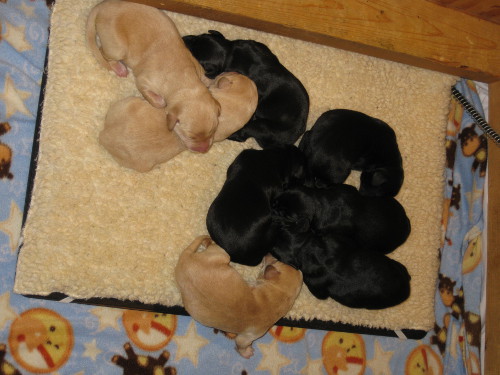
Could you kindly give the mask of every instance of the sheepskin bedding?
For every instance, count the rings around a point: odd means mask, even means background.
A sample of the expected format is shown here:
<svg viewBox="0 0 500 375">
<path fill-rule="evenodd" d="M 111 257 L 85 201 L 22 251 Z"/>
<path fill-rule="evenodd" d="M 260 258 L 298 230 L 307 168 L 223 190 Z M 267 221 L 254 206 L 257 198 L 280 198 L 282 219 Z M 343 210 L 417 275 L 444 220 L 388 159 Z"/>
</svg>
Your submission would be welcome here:
<svg viewBox="0 0 500 375">
<path fill-rule="evenodd" d="M 259 148 L 254 140 L 241 143 L 226 141 L 214 145 L 207 154 L 184 153 L 153 171 L 142 174 L 119 166 L 96 141 L 110 103 L 127 96 L 138 95 L 132 77 L 119 78 L 99 66 L 86 46 L 84 38 L 85 22 L 91 7 L 99 1 L 58 0 L 52 13 L 49 62 L 36 172 L 30 207 L 23 231 L 24 242 L 19 254 L 14 291 L 21 294 L 46 296 L 56 291 L 80 300 L 97 297 L 171 306 L 181 305 L 180 295 L 175 285 L 173 272 L 179 253 L 198 235 L 207 233 L 205 219 L 208 208 L 224 182 L 227 167 L 244 148 Z M 444 136 L 450 96 L 450 87 L 455 81 L 455 77 L 279 36 L 168 12 L 182 34 L 199 34 L 211 29 L 219 30 L 229 39 L 254 39 L 267 44 L 285 66 L 301 80 L 309 93 L 311 103 L 308 128 L 324 111 L 335 108 L 348 108 L 364 112 L 388 122 L 396 131 L 405 169 L 405 182 L 397 198 L 405 207 L 412 224 L 412 232 L 407 242 L 390 255 L 405 265 L 412 276 L 410 298 L 400 306 L 378 311 L 347 308 L 330 299 L 323 301 L 316 300 L 304 287 L 287 319 L 316 319 L 377 328 L 427 330 L 432 328 L 435 285 L 438 267 L 438 250 L 442 237 L 441 221 L 444 163 Z M 235 265 L 247 279 L 254 277 L 259 269 Z M 356 185 L 359 174 L 353 173 L 347 182 Z"/>
</svg>

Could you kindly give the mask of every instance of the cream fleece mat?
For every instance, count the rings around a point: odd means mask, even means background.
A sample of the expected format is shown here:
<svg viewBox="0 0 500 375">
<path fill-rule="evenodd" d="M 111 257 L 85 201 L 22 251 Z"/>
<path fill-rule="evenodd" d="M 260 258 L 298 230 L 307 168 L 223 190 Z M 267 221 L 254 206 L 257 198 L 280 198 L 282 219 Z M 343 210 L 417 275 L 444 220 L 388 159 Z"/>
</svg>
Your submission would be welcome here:
<svg viewBox="0 0 500 375">
<path fill-rule="evenodd" d="M 206 155 L 184 152 L 159 168 L 144 174 L 120 167 L 98 143 L 97 138 L 110 102 L 137 93 L 132 78 L 119 78 L 102 69 L 93 58 L 84 41 L 85 22 L 90 9 L 99 1 L 57 0 L 51 21 L 49 66 L 40 136 L 40 148 L 31 205 L 23 232 L 24 244 L 20 251 L 14 290 L 20 294 L 43 295 L 60 292 L 74 298 L 98 297 L 134 300 L 149 304 L 180 305 L 181 300 L 174 281 L 174 268 L 179 254 L 197 235 L 206 234 L 205 219 L 208 208 L 224 182 L 227 167 L 241 150 L 258 146 L 252 139 L 243 144 L 227 141 L 216 144 Z M 378 328 L 401 329 L 431 329 L 434 320 L 433 307 L 441 232 L 440 226 L 444 167 L 444 134 L 453 77 L 323 46 L 177 14 L 169 13 L 182 35 L 203 33 L 210 29 L 217 29 L 230 39 L 254 39 L 266 43 L 285 66 L 301 80 L 310 94 L 311 107 L 308 126 L 312 125 L 322 112 L 335 108 L 347 108 L 361 111 L 384 120 L 395 129 L 403 157 L 406 177 L 398 199 L 406 209 L 413 229 L 408 241 L 391 255 L 407 267 L 412 277 L 412 295 L 403 305 L 380 311 L 351 310 L 331 300 L 318 301 L 304 287 L 288 318 L 317 319 Z M 247 278 L 256 275 L 256 269 L 238 266 Z M 349 179 L 355 185 L 358 175 Z"/>
</svg>

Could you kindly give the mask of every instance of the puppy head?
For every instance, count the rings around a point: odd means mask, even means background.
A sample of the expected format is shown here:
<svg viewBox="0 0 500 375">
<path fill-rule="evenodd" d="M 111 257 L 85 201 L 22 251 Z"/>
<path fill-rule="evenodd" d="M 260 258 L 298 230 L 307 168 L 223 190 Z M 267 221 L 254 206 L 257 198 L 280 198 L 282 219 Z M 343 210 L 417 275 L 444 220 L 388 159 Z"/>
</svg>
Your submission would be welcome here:
<svg viewBox="0 0 500 375">
<path fill-rule="evenodd" d="M 357 216 L 357 231 L 358 239 L 368 246 L 369 248 L 374 249 L 379 252 L 387 253 L 392 251 L 404 243 L 410 235 L 411 229 L 411 224 L 404 208 L 394 197 L 364 197 L 363 202 L 363 207 Z"/>
<path fill-rule="evenodd" d="M 390 299 L 385 306 L 375 306 L 372 308 L 383 308 L 397 305 L 407 300 L 411 292 L 411 277 L 406 267 L 402 264 L 388 257 L 383 257 L 386 262 L 386 267 L 381 266 L 380 269 L 383 273 L 381 277 L 380 285 L 382 286 L 382 295 L 386 295 L 390 296 Z"/>
<path fill-rule="evenodd" d="M 309 212 L 307 202 L 299 191 L 292 191 L 288 190 L 278 195 L 271 201 L 272 212 L 274 221 L 278 223 L 282 228 L 297 233 L 303 233 L 309 230 L 311 224 L 312 216 Z"/>
<path fill-rule="evenodd" d="M 329 189 L 336 185 L 344 183 L 351 172 L 351 164 L 344 159 L 338 158 L 325 152 L 318 152 L 314 151 L 310 153 L 306 151 L 304 154 L 307 160 L 306 167 L 306 185 L 312 187 L 323 189 Z"/>
<path fill-rule="evenodd" d="M 324 189 L 329 188 L 333 185 L 343 183 L 350 173 L 350 164 L 344 160 L 336 157 L 328 152 L 328 147 L 322 144 L 326 141 L 316 132 L 310 130 L 305 132 L 299 143 L 299 148 L 302 152 L 306 160 L 306 185 L 312 187 Z"/>
<path fill-rule="evenodd" d="M 182 37 L 186 46 L 190 51 L 194 57 L 198 60 L 205 70 L 206 77 L 213 79 L 220 73 L 225 70 L 226 64 L 226 58 L 230 48 L 230 42 L 219 32 L 214 30 L 210 30 L 209 33 L 198 35 L 189 35 Z"/>
<path fill-rule="evenodd" d="M 255 83 L 249 78 L 241 74 L 234 72 L 225 72 L 217 76 L 207 87 L 213 96 L 221 104 L 221 114 L 219 118 L 219 126 L 215 136 L 215 141 L 221 141 L 240 129 L 251 119 L 256 109 L 258 101 L 258 93 Z"/>
<path fill-rule="evenodd" d="M 383 167 L 368 171 L 363 171 L 360 178 L 360 194 L 367 196 L 396 196 L 398 193 L 402 185 L 404 177 L 403 169 L 399 167 Z"/>
<path fill-rule="evenodd" d="M 224 73 L 217 76 L 214 81 L 210 88 L 222 90 L 229 90 L 232 86 L 235 78 L 238 74 L 239 73 L 229 72 L 228 73 Z"/>
<path fill-rule="evenodd" d="M 206 153 L 211 147 L 218 124 L 218 118 L 220 114 L 220 105 L 208 92 L 204 96 L 204 100 L 186 100 L 169 108 L 167 114 L 167 125 L 168 129 L 175 132 L 186 147 L 192 151 Z"/>
</svg>

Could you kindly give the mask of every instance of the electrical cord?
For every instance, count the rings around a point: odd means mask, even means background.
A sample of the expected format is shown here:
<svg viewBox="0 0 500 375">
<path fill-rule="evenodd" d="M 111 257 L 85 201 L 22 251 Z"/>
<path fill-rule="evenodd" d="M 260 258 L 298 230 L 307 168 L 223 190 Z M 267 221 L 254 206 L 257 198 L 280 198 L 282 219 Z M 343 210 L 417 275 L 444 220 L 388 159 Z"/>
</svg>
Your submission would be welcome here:
<svg viewBox="0 0 500 375">
<path fill-rule="evenodd" d="M 470 103 L 466 99 L 455 87 L 452 87 L 452 96 L 460 102 L 463 106 L 466 111 L 471 115 L 473 119 L 477 124 L 492 141 L 498 146 L 500 146 L 500 136 L 484 119 Z"/>
</svg>

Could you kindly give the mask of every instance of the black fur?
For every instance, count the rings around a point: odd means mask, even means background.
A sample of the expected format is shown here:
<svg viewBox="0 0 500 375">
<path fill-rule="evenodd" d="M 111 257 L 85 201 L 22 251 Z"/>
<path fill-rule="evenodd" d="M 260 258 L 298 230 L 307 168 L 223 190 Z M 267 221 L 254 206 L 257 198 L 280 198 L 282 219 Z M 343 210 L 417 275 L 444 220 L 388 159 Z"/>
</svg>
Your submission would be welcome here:
<svg viewBox="0 0 500 375">
<path fill-rule="evenodd" d="M 210 30 L 207 34 L 183 36 L 186 46 L 205 69 L 207 77 L 212 79 L 222 72 L 237 72 L 250 78 L 255 82 L 258 92 L 258 103 L 255 113 L 246 125 L 228 138 L 241 142 L 253 136 L 262 148 L 268 148 L 290 144 L 294 144 L 304 132 L 309 111 L 309 97 L 301 82 L 289 71 L 284 67 L 266 45 L 252 40 L 228 40 L 218 31 Z"/>
<path fill-rule="evenodd" d="M 385 255 L 403 243 L 408 237 L 410 230 L 409 221 L 401 205 L 393 197 L 363 197 L 353 186 L 340 184 L 327 189 L 314 188 L 302 186 L 291 187 L 276 196 L 272 203 L 276 242 L 271 252 L 276 258 L 301 270 L 303 274 L 304 282 L 314 296 L 320 299 L 332 298 L 340 303 L 354 308 L 381 309 L 399 304 L 408 298 L 410 291 L 410 277 L 405 267 Z"/>
<path fill-rule="evenodd" d="M 344 182 L 352 170 L 361 170 L 360 185 L 360 193 L 367 196 L 395 196 L 399 191 L 403 182 L 404 174 L 401 155 L 398 146 L 395 133 L 389 125 L 382 121 L 357 111 L 342 109 L 326 111 L 318 119 L 310 130 L 306 132 L 300 142 L 299 147 L 305 154 L 308 164 L 309 183 L 319 187 L 327 187 L 333 184 L 339 184 Z"/>
<path fill-rule="evenodd" d="M 386 254 L 391 252 L 404 243 L 407 239 L 411 230 L 410 222 L 402 205 L 394 197 L 372 197 L 362 196 L 353 186 L 342 184 L 336 184 L 327 189 L 302 186 L 291 187 L 277 196 L 272 202 L 274 218 L 284 230 L 294 233 L 312 231 L 317 235 L 321 235 L 325 233 L 334 233 L 350 238 L 357 248 L 364 250 Z M 283 240 L 284 252 L 290 244 Z"/>
<path fill-rule="evenodd" d="M 293 258 L 291 264 L 302 271 L 304 282 L 312 294 L 319 299 L 325 299 L 329 297 L 346 306 L 354 308 L 379 309 L 390 307 L 399 304 L 408 298 L 410 293 L 410 276 L 406 268 L 398 262 L 380 253 L 360 250 L 350 238 L 334 233 L 323 233 L 319 236 L 313 232 L 307 232 L 296 235 L 289 232 L 289 236 L 294 236 L 295 252 L 292 257 L 288 253 L 285 258 Z M 279 260 L 284 261 L 282 257 L 273 252 Z"/>
<path fill-rule="evenodd" d="M 228 252 L 233 262 L 254 266 L 260 263 L 265 254 L 269 253 L 275 242 L 275 230 L 271 214 L 271 201 L 289 185 L 304 180 L 305 163 L 302 153 L 294 146 L 285 146 L 277 149 L 255 150 L 250 149 L 242 151 L 228 168 L 226 181 L 218 195 L 212 203 L 208 212 L 206 222 L 209 234 L 216 243 Z"/>
</svg>

